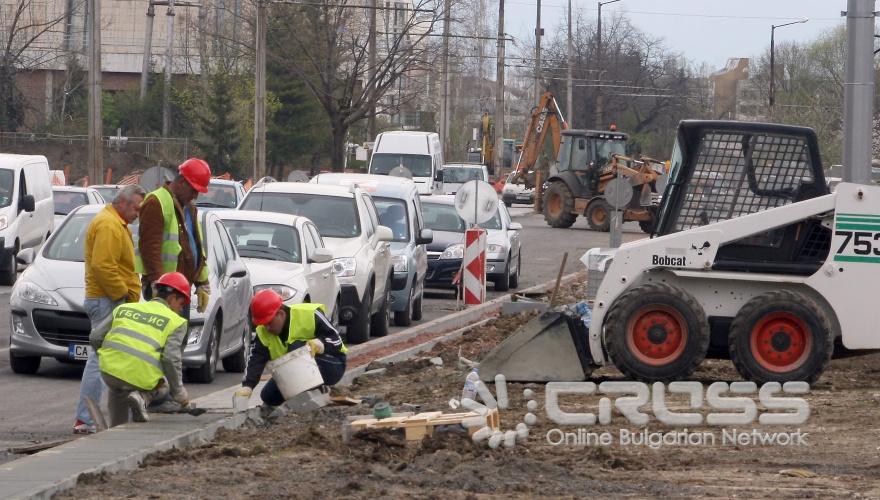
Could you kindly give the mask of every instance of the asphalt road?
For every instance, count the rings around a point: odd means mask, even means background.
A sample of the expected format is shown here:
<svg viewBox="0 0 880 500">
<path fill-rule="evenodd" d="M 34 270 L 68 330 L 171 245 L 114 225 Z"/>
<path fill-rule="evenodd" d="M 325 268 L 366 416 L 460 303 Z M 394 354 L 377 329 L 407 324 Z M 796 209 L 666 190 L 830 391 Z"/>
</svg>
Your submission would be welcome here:
<svg viewBox="0 0 880 500">
<path fill-rule="evenodd" d="M 82 370 L 81 364 L 63 363 L 45 357 L 36 375 L 16 375 L 9 368 L 8 351 L 10 329 L 9 310 L 10 287 L 0 287 L 0 462 L 4 451 L 9 447 L 38 441 L 70 437 Z M 571 229 L 553 229 L 545 224 L 542 217 L 530 214 L 530 209 L 516 205 L 510 212 L 524 227 L 522 233 L 524 259 L 519 287 L 526 288 L 551 280 L 556 276 L 564 252 L 569 252 L 566 274 L 582 267 L 578 259 L 589 248 L 608 245 L 608 234 L 590 231 L 582 218 Z M 451 290 L 434 290 L 428 289 L 424 306 L 424 322 L 455 312 L 456 306 Z M 190 397 L 195 398 L 238 383 L 242 374 L 223 372 L 221 367 L 213 384 L 187 384 Z M 645 237 L 632 222 L 625 226 L 624 242 Z M 488 284 L 488 295 L 490 299 L 501 295 Z M 391 333 L 396 333 L 403 328 L 393 327 Z"/>
</svg>

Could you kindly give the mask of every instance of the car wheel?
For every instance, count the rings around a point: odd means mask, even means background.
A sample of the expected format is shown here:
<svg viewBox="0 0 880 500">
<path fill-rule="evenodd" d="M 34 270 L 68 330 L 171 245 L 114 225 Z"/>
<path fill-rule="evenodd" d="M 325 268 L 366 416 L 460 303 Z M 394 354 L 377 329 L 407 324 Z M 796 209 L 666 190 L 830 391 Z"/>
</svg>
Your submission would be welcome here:
<svg viewBox="0 0 880 500">
<path fill-rule="evenodd" d="M 361 303 L 359 311 L 355 320 L 348 324 L 346 334 L 346 341 L 350 343 L 355 344 L 366 342 L 370 337 L 370 327 L 371 323 L 370 319 L 370 309 L 372 302 L 372 285 L 370 284 L 365 292 L 364 297 Z"/>
<path fill-rule="evenodd" d="M 41 357 L 37 356 L 17 356 L 10 350 L 9 355 L 10 365 L 14 373 L 19 374 L 34 374 L 38 371 L 41 361 Z"/>
<path fill-rule="evenodd" d="M 414 302 L 412 309 L 412 318 L 414 321 L 418 321 L 422 320 L 423 314 L 423 308 L 422 310 L 424 294 L 424 288 L 416 300 Z"/>
<path fill-rule="evenodd" d="M 519 288 L 519 279 L 521 270 L 522 256 L 522 252 L 520 249 L 517 259 L 517 264 L 516 269 L 513 275 L 511 275 L 509 284 L 511 288 Z"/>
<path fill-rule="evenodd" d="M 242 343 L 240 349 L 234 354 L 223 359 L 222 360 L 222 364 L 225 371 L 228 372 L 241 373 L 245 371 L 246 366 L 250 353 L 250 339 L 251 335 L 249 330 L 249 326 L 246 323 L 242 337 Z"/>
<path fill-rule="evenodd" d="M 504 201 L 505 206 L 509 208 L 512 207 L 513 203 L 508 201 Z"/>
<path fill-rule="evenodd" d="M 414 287 L 411 287 L 409 296 L 404 311 L 394 311 L 394 323 L 398 326 L 410 326 L 412 323 L 413 317 L 413 307 L 415 299 L 414 291 Z"/>
<path fill-rule="evenodd" d="M 391 299 L 391 293 L 390 280 L 388 280 L 386 284 L 385 293 L 385 299 L 379 311 L 374 314 L 371 319 L 371 335 L 377 337 L 382 337 L 388 334 L 390 305 Z"/>
<path fill-rule="evenodd" d="M 507 261 L 507 264 L 503 275 L 499 277 L 494 280 L 495 291 L 508 291 L 511 283 L 510 276 L 511 262 L 512 258 L 509 254 Z"/>
<path fill-rule="evenodd" d="M 5 266 L 5 270 L 0 273 L 0 285 L 11 286 L 15 284 L 17 277 L 17 266 L 16 255 L 20 249 L 17 242 L 12 249 Z"/>
<path fill-rule="evenodd" d="M 211 333 L 206 351 L 206 362 L 202 365 L 196 368 L 189 369 L 189 378 L 192 382 L 199 383 L 212 383 L 216 374 L 219 353 L 220 323 L 216 318 L 212 325 Z"/>
</svg>

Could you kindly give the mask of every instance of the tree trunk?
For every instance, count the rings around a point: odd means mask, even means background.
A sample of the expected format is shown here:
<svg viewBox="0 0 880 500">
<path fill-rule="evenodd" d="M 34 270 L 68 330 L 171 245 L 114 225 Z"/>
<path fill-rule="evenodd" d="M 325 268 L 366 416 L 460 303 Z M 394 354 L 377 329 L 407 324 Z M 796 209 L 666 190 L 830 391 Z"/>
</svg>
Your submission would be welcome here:
<svg viewBox="0 0 880 500">
<path fill-rule="evenodd" d="M 332 171 L 337 172 L 342 172 L 343 170 L 346 145 L 346 141 L 348 126 L 338 122 L 334 124 L 332 132 L 331 167 Z"/>
</svg>

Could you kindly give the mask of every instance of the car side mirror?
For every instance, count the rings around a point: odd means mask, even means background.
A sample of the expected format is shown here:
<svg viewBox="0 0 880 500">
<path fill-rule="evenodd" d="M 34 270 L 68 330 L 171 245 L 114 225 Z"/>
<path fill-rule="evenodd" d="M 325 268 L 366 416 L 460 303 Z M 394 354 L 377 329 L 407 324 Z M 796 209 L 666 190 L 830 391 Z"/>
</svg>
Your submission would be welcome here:
<svg viewBox="0 0 880 500">
<path fill-rule="evenodd" d="M 393 233 L 389 227 L 383 226 L 379 225 L 376 233 L 379 241 L 384 241 L 389 242 L 394 239 Z"/>
<path fill-rule="evenodd" d="M 33 261 L 35 256 L 33 248 L 26 248 L 16 253 L 16 261 L 23 265 L 30 265 Z"/>
<path fill-rule="evenodd" d="M 510 222 L 509 228 L 510 230 L 519 231 L 523 229 L 523 227 L 521 223 L 516 222 L 512 222 L 511 224 Z"/>
<path fill-rule="evenodd" d="M 247 269 L 243 264 L 233 261 L 228 264 L 227 273 L 230 278 L 243 278 L 247 276 Z"/>
<path fill-rule="evenodd" d="M 333 260 L 333 252 L 326 248 L 316 248 L 312 253 L 308 260 L 309 263 L 314 263 L 321 264 L 329 262 Z"/>
<path fill-rule="evenodd" d="M 416 241 L 416 245 L 429 244 L 433 242 L 433 231 L 430 229 L 422 229 L 419 236 Z"/>
<path fill-rule="evenodd" d="M 20 201 L 19 206 L 20 210 L 24 210 L 26 212 L 31 212 L 35 211 L 35 200 L 33 195 L 27 194 L 29 195 L 24 195 Z"/>
</svg>

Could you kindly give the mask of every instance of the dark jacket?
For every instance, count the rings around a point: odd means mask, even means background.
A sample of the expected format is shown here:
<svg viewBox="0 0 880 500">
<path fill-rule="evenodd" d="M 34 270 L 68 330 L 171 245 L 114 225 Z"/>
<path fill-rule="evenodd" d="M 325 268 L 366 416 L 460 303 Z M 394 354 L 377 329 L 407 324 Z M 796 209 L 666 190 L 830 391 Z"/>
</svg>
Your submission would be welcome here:
<svg viewBox="0 0 880 500">
<path fill-rule="evenodd" d="M 345 358 L 345 354 L 340 351 L 343 344 L 340 334 L 321 311 L 315 310 L 315 337 L 324 343 L 324 353 L 317 356 L 331 356 Z M 245 376 L 242 385 L 253 389 L 258 383 L 270 358 L 268 349 L 260 340 L 256 336 L 248 362 Z M 289 308 L 284 306 L 288 313 L 280 336 L 283 341 L 287 340 L 290 328 L 290 317 Z M 306 343 L 297 341 L 290 344 L 288 352 L 302 347 Z"/>
<path fill-rule="evenodd" d="M 160 201 L 154 196 L 149 196 L 143 203 L 140 212 L 139 235 L 138 246 L 144 266 L 144 278 L 147 283 L 151 283 L 155 281 L 163 274 L 161 252 L 161 246 L 163 241 L 164 221 Z M 182 273 L 191 284 L 199 285 L 204 283 L 196 281 L 202 266 L 206 266 L 205 251 L 202 247 L 202 241 L 196 237 L 196 253 L 191 249 L 182 208 L 172 192 L 178 222 L 179 240 L 181 251 L 178 257 L 177 271 Z M 187 207 L 194 222 L 198 221 L 196 206 L 191 203 Z M 196 254 L 201 255 L 199 268 L 196 268 Z"/>
</svg>

